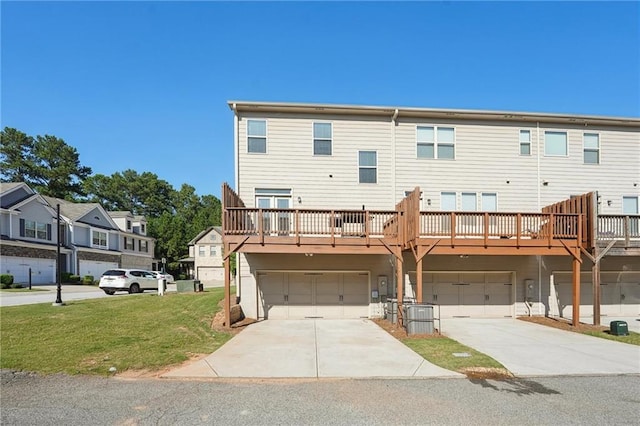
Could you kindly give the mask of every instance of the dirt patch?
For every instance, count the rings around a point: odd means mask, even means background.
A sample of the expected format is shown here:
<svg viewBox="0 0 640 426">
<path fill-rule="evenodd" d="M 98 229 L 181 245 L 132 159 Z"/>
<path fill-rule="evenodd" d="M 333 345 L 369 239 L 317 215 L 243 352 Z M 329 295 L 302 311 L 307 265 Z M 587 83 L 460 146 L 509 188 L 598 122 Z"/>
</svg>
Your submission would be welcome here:
<svg viewBox="0 0 640 426">
<path fill-rule="evenodd" d="M 463 368 L 460 372 L 466 375 L 470 379 L 502 380 L 510 379 L 514 377 L 508 370 L 501 368 L 475 367 L 470 367 L 468 368 Z"/>
<path fill-rule="evenodd" d="M 438 338 L 442 337 L 437 330 L 434 334 L 417 334 L 409 336 L 404 328 L 385 319 L 372 319 L 373 322 L 386 331 L 398 340 L 413 339 Z"/>
<path fill-rule="evenodd" d="M 173 370 L 190 364 L 206 357 L 211 354 L 188 354 L 189 359 L 178 365 L 167 366 L 161 369 L 155 370 L 144 369 L 136 370 L 131 369 L 116 373 L 114 377 L 121 379 L 147 379 L 154 378 L 159 379 L 163 375 Z"/>
<path fill-rule="evenodd" d="M 233 324 L 230 328 L 225 325 L 225 315 L 224 310 L 221 310 L 216 313 L 211 323 L 211 329 L 218 332 L 223 332 L 230 333 L 234 335 L 238 334 L 241 331 L 247 326 L 258 321 L 250 318 L 246 318 Z"/>
<path fill-rule="evenodd" d="M 605 331 L 610 328 L 603 325 L 597 326 L 589 324 L 579 323 L 578 326 L 573 326 L 569 320 L 562 318 L 558 318 L 539 316 L 524 317 L 518 317 L 519 320 L 530 322 L 555 328 L 563 330 L 581 333 L 589 331 Z"/>
</svg>

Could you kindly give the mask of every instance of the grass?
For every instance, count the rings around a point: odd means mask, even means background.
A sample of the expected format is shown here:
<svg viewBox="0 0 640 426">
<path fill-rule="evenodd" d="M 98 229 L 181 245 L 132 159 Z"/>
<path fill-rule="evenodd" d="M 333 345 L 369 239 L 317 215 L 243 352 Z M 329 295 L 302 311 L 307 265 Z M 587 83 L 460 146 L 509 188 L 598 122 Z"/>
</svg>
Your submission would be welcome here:
<svg viewBox="0 0 640 426">
<path fill-rule="evenodd" d="M 428 361 L 436 365 L 446 369 L 463 373 L 469 369 L 504 369 L 504 366 L 492 358 L 484 354 L 446 337 L 431 337 L 427 338 L 408 338 L 402 339 L 403 343 Z M 471 356 L 466 357 L 457 357 L 453 355 L 455 353 L 466 353 Z"/>
<path fill-rule="evenodd" d="M 22 288 L 0 289 L 0 292 L 22 292 L 45 291 L 43 292 L 50 291 L 47 289 L 41 289 L 33 287 L 30 291 L 28 287 L 24 287 Z"/>
<path fill-rule="evenodd" d="M 640 333 L 632 332 L 634 331 L 629 331 L 629 335 L 625 336 L 616 336 L 604 331 L 584 331 L 581 333 L 592 336 L 606 339 L 640 346 Z"/>
<path fill-rule="evenodd" d="M 153 371 L 186 361 L 192 354 L 204 354 L 213 352 L 230 339 L 231 334 L 213 331 L 210 326 L 214 315 L 219 310 L 218 303 L 223 297 L 223 289 L 219 288 L 200 293 L 170 294 L 161 297 L 154 295 L 129 296 L 70 302 L 64 307 L 54 307 L 50 304 L 29 305 L 0 308 L 0 344 L 1 350 L 0 367 L 49 374 L 54 373 L 107 375 L 111 366 L 119 371 L 144 369 Z"/>
</svg>

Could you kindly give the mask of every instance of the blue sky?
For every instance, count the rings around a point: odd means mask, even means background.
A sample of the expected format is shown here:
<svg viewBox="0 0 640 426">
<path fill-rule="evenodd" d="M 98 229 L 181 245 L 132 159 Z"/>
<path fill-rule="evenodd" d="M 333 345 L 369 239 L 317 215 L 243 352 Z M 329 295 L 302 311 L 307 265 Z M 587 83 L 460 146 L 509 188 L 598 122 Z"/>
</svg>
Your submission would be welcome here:
<svg viewBox="0 0 640 426">
<path fill-rule="evenodd" d="M 153 172 L 179 189 L 183 182 L 194 186 L 197 193 L 219 195 L 221 182 L 233 183 L 233 116 L 227 105 L 227 100 L 279 101 L 551 112 L 640 117 L 640 7 L 638 2 L 611 3 L 547 2 L 371 2 L 256 3 L 238 2 L 1 2 L 1 126 L 15 127 L 30 135 L 53 134 L 79 150 L 81 163 L 91 167 L 94 173 L 110 174 L 128 169 Z"/>
</svg>

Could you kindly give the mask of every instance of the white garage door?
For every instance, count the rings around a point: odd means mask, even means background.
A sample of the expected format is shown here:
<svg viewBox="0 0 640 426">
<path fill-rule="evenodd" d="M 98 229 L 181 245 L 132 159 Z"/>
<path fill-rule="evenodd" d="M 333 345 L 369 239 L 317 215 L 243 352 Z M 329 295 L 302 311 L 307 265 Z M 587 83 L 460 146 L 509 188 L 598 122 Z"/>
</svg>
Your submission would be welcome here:
<svg viewBox="0 0 640 426">
<path fill-rule="evenodd" d="M 369 274 L 365 272 L 285 272 L 258 272 L 258 281 L 260 308 L 260 316 L 264 318 L 277 319 L 325 318 L 360 318 L 369 316 Z"/>
<path fill-rule="evenodd" d="M 199 266 L 197 272 L 197 279 L 204 282 L 220 281 L 224 281 L 224 268 L 218 267 L 205 267 Z"/>
<path fill-rule="evenodd" d="M 20 283 L 25 284 L 29 282 L 29 268 L 31 268 L 31 280 L 32 284 L 50 284 L 56 282 L 56 265 L 54 259 L 40 259 L 16 257 L 2 256 L 1 263 L 1 273 L 14 275 L 14 283 Z"/>
<path fill-rule="evenodd" d="M 80 260 L 79 271 L 80 278 L 88 275 L 92 275 L 97 281 L 100 277 L 106 270 L 119 268 L 118 263 L 116 262 L 104 262 L 96 261 Z"/>
<path fill-rule="evenodd" d="M 608 271 L 601 271 L 601 298 L 601 316 L 615 316 L 638 315 L 640 307 L 640 272 L 618 271 L 614 272 Z M 572 317 L 573 301 L 572 272 L 563 271 L 554 273 L 555 292 L 560 316 L 568 318 Z M 591 272 L 581 272 L 581 304 L 580 312 L 581 316 L 593 316 L 593 284 Z"/>
<path fill-rule="evenodd" d="M 423 302 L 438 304 L 441 318 L 462 317 L 509 317 L 513 316 L 512 291 L 512 272 L 431 272 L 423 274 Z M 415 289 L 415 272 L 409 274 L 412 285 Z"/>
</svg>

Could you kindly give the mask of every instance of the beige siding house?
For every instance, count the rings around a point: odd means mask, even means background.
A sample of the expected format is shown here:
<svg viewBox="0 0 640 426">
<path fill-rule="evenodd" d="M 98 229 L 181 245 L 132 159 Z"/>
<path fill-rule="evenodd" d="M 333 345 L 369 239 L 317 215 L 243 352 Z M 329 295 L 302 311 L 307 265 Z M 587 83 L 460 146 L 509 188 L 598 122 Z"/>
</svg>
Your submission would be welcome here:
<svg viewBox="0 0 640 426">
<path fill-rule="evenodd" d="M 181 260 L 181 263 L 187 267 L 189 275 L 205 284 L 210 284 L 221 283 L 224 279 L 224 274 L 222 250 L 222 231 L 220 226 L 212 226 L 202 231 L 193 239 L 189 243 L 189 257 Z"/>
<path fill-rule="evenodd" d="M 602 316 L 640 315 L 640 252 L 632 247 L 638 240 L 640 192 L 640 118 L 628 118 L 512 112 L 252 102 L 228 102 L 234 114 L 235 140 L 235 191 L 246 207 L 257 209 L 253 234 L 272 238 L 299 235 L 298 228 L 307 226 L 294 211 L 331 210 L 367 211 L 367 218 L 379 211 L 390 211 L 417 186 L 421 190 L 419 210 L 423 212 L 539 213 L 543 207 L 588 192 L 597 192 L 597 214 L 627 219 L 629 247 L 611 253 L 602 260 Z M 252 318 L 303 318 L 307 317 L 346 318 L 383 316 L 386 301 L 397 296 L 398 274 L 394 256 L 363 246 L 361 254 L 310 248 L 308 253 L 280 247 L 269 252 L 266 241 L 262 246 L 238 248 L 237 292 L 245 315 Z M 442 255 L 435 252 L 424 257 L 421 293 L 423 301 L 436 303 L 442 316 L 496 317 L 532 314 L 566 316 L 571 314 L 571 256 L 541 255 Z M 416 253 L 402 252 L 402 297 L 412 299 L 418 292 Z M 582 261 L 580 316 L 591 316 L 591 262 Z M 345 232 L 347 226 L 362 226 L 362 233 L 348 234 L 350 238 L 365 235 L 364 221 L 347 224 L 346 219 L 329 232 Z M 198 241 L 209 243 L 205 234 L 194 243 L 193 257 L 197 260 Z"/>
<path fill-rule="evenodd" d="M 108 214 L 117 225 L 120 230 L 119 241 L 119 245 L 122 251 L 120 268 L 153 270 L 154 246 L 155 240 L 146 235 L 146 219 L 144 216 L 134 215 L 128 211 L 109 211 Z"/>
</svg>

